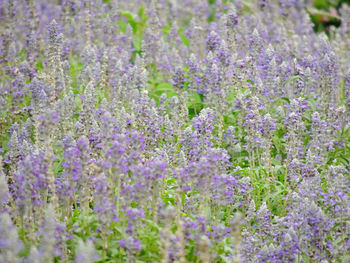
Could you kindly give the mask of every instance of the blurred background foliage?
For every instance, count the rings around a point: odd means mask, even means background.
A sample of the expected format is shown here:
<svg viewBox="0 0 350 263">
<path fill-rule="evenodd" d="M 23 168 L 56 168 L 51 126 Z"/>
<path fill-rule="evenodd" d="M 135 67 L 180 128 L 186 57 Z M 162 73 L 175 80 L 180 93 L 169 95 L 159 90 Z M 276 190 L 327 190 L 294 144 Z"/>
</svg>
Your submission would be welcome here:
<svg viewBox="0 0 350 263">
<path fill-rule="evenodd" d="M 316 0 L 312 1 L 313 5 L 307 9 L 315 26 L 315 31 L 320 32 L 322 31 L 329 32 L 331 26 L 339 26 L 341 22 L 339 15 L 339 8 L 344 4 L 350 5 L 350 0 Z"/>
<path fill-rule="evenodd" d="M 314 28 L 316 32 L 324 32 L 328 33 L 332 25 L 333 26 L 338 27 L 341 23 L 341 21 L 338 10 L 344 4 L 350 5 L 350 0 L 317 0 L 309 1 L 305 0 L 311 4 L 307 8 L 307 12 L 309 13 L 313 23 L 316 24 Z M 214 5 L 217 0 L 208 0 L 209 4 Z M 112 0 L 102 0 L 106 3 L 110 3 Z M 229 2 L 230 0 L 220 0 L 224 2 Z M 213 10 L 213 14 L 216 12 Z M 248 0 L 248 2 L 250 1 L 252 0 Z M 261 0 L 259 1 L 265 1 Z"/>
</svg>

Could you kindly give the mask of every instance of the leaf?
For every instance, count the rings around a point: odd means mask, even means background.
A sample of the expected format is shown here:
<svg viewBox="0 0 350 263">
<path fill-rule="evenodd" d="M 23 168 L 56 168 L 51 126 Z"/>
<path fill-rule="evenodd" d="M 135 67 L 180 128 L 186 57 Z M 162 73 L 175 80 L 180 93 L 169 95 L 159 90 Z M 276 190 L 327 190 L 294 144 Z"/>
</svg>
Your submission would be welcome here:
<svg viewBox="0 0 350 263">
<path fill-rule="evenodd" d="M 283 84 L 284 86 L 291 82 L 296 81 L 294 80 L 303 79 L 298 75 L 294 75 L 296 76 L 292 76 L 288 78 L 288 79 L 283 82 Z"/>
<path fill-rule="evenodd" d="M 150 226 L 154 228 L 158 231 L 160 231 L 160 228 L 158 224 L 152 220 L 146 218 L 142 220 Z M 146 234 L 149 236 L 150 233 Z"/>
<path fill-rule="evenodd" d="M 182 40 L 183 44 L 188 47 L 189 45 L 190 47 L 190 41 L 185 35 L 180 32 L 179 35 Z"/>
<path fill-rule="evenodd" d="M 44 70 L 44 66 L 42 61 L 40 59 L 36 64 L 36 69 L 39 71 Z"/>
<path fill-rule="evenodd" d="M 158 93 L 159 92 L 174 91 L 174 88 L 173 88 L 171 83 L 169 82 L 164 82 L 159 84 L 158 84 L 155 89 Z"/>
<path fill-rule="evenodd" d="M 290 99 L 286 97 L 282 97 L 282 99 L 289 103 L 290 103 Z"/>
<path fill-rule="evenodd" d="M 131 13 L 127 11 L 122 11 L 121 10 L 120 15 L 128 18 L 134 20 L 135 15 L 134 15 Z"/>
</svg>

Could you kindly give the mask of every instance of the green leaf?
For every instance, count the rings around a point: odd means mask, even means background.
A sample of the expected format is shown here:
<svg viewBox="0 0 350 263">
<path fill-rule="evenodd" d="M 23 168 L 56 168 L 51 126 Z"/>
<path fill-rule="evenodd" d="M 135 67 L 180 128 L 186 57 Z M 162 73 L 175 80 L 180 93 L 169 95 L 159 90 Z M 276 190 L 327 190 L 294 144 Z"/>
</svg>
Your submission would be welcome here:
<svg viewBox="0 0 350 263">
<path fill-rule="evenodd" d="M 291 82 L 296 81 L 294 80 L 303 79 L 298 75 L 293 76 L 290 77 L 286 80 L 285 80 L 283 84 L 284 86 Z"/>
<path fill-rule="evenodd" d="M 43 62 L 40 60 L 36 63 L 36 69 L 39 71 L 43 70 L 44 68 Z"/>
<path fill-rule="evenodd" d="M 166 93 L 167 97 L 177 96 L 176 92 L 171 83 L 167 82 L 163 82 L 156 85 L 157 86 L 153 88 L 150 95 L 158 99 L 161 94 Z"/>
<path fill-rule="evenodd" d="M 290 103 L 290 99 L 287 97 L 282 97 L 282 99 L 289 103 Z"/>
<path fill-rule="evenodd" d="M 190 47 L 190 41 L 185 35 L 180 32 L 179 35 L 182 40 L 183 44 L 188 47 L 189 45 Z"/>
</svg>

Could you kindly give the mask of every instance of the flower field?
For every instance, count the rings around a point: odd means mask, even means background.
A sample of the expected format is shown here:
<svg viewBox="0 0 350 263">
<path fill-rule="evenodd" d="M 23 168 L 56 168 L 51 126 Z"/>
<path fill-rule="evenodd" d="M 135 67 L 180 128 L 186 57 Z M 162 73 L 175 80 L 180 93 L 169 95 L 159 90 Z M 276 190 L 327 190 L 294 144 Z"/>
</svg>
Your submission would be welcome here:
<svg viewBox="0 0 350 263">
<path fill-rule="evenodd" d="M 234 0 L 128 0 L 48 0 L 0 0 L 0 263 L 108 262 L 249 263 L 317 263 L 350 262 L 350 6 L 340 4 L 329 12 L 319 11 L 308 0 Z M 322 21 L 335 23 L 324 30 L 316 30 L 313 20 L 321 15 Z"/>
</svg>

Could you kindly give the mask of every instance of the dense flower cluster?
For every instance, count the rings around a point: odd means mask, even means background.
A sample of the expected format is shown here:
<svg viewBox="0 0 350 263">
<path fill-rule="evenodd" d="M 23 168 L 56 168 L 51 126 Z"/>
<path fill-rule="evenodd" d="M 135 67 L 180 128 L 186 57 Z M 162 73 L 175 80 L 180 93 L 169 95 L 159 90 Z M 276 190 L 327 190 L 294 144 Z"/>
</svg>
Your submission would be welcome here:
<svg viewBox="0 0 350 263">
<path fill-rule="evenodd" d="M 234 1 L 164 0 L 160 1 L 62 0 L 2 0 L 0 6 L 0 263 L 63 262 L 205 262 L 350 262 L 350 8 L 344 4 L 339 11 L 340 26 L 329 30 L 329 34 L 315 33 L 307 10 L 311 1 L 298 0 Z"/>
</svg>

